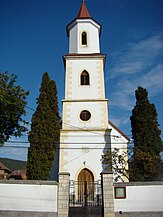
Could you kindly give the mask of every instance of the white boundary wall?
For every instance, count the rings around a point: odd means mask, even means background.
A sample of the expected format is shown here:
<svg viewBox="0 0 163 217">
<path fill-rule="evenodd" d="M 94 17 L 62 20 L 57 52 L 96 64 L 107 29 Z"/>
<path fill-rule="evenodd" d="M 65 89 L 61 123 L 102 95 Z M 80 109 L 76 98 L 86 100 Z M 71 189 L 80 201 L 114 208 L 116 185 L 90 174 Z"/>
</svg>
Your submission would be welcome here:
<svg viewBox="0 0 163 217">
<path fill-rule="evenodd" d="M 0 183 L 0 210 L 7 211 L 23 211 L 42 212 L 53 212 L 57 213 L 57 200 L 58 186 L 56 182 L 36 181 L 13 181 L 10 180 L 1 182 Z"/>
<path fill-rule="evenodd" d="M 45 212 L 58 213 L 58 184 L 53 181 L 22 181 L 10 180 L 6 181 L 2 180 L 0 183 L 0 211 L 13 211 L 36 212 Z M 163 182 L 152 182 L 132 183 L 114 183 L 114 187 L 118 187 L 125 186 L 126 188 L 126 199 L 114 199 L 114 202 L 115 212 L 123 211 L 121 212 L 125 213 L 144 212 L 148 213 L 153 212 L 163 212 Z"/>
<path fill-rule="evenodd" d="M 127 212 L 163 212 L 163 182 L 148 182 L 138 183 L 134 182 L 136 183 L 114 183 L 115 188 L 116 187 L 121 186 L 126 186 L 126 198 L 124 199 L 114 199 L 115 207 L 115 212 L 120 212 L 118 211 Z"/>
</svg>

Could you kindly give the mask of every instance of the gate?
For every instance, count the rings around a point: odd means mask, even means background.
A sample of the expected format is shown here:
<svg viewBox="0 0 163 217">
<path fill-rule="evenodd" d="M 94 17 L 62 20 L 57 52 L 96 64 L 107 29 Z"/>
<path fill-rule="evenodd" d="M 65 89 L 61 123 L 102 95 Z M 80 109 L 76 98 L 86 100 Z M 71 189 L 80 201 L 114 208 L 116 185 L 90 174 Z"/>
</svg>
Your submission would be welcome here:
<svg viewBox="0 0 163 217">
<path fill-rule="evenodd" d="M 69 217 L 79 217 L 77 216 L 84 217 L 91 217 L 95 216 L 97 217 L 101 217 L 102 209 L 102 201 L 101 186 L 101 182 L 100 180 L 96 182 L 82 181 L 74 182 L 76 181 L 70 181 L 70 186 L 69 205 Z"/>
</svg>

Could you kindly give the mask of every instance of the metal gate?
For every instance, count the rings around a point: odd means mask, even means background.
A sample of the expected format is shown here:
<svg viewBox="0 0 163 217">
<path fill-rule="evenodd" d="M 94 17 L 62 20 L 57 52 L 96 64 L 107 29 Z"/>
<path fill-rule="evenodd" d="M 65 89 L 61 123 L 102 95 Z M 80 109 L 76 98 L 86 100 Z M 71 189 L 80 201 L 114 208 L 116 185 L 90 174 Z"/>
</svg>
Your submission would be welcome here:
<svg viewBox="0 0 163 217">
<path fill-rule="evenodd" d="M 101 216 L 102 206 L 102 199 L 101 186 L 101 182 L 100 180 L 96 182 L 90 182 L 86 181 L 80 182 L 70 181 L 70 191 L 69 202 L 70 206 L 69 211 L 69 216 L 72 217 L 76 217 L 81 216 L 79 217 L 97 216 Z"/>
</svg>

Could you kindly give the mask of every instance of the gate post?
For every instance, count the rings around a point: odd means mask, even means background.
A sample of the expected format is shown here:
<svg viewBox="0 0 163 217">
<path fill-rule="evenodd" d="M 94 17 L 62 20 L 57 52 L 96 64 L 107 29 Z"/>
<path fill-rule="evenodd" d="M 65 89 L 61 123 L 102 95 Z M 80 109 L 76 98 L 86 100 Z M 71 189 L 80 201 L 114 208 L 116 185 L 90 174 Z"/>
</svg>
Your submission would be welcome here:
<svg viewBox="0 0 163 217">
<path fill-rule="evenodd" d="M 103 172 L 101 173 L 102 187 L 102 203 L 103 213 L 103 217 L 115 217 L 114 205 L 113 188 L 113 174 L 110 170 L 110 172 Z"/>
<path fill-rule="evenodd" d="M 58 217 L 68 217 L 69 213 L 69 188 L 70 174 L 65 172 L 61 172 L 60 174 L 59 172 L 59 180 L 58 197 Z"/>
</svg>

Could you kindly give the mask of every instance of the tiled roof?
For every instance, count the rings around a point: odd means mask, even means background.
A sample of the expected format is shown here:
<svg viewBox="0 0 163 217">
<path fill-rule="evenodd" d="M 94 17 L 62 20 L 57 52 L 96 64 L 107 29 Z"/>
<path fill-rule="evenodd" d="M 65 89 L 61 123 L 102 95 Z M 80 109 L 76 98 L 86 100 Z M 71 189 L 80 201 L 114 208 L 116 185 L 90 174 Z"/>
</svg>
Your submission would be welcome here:
<svg viewBox="0 0 163 217">
<path fill-rule="evenodd" d="M 82 4 L 77 16 L 77 19 L 84 18 L 91 18 L 90 14 L 85 4 L 84 0 L 82 2 Z"/>
<path fill-rule="evenodd" d="M 91 17 L 89 12 L 85 4 L 84 0 L 82 0 L 82 4 L 76 18 L 69 23 L 66 27 L 67 35 L 69 38 L 69 33 L 70 29 L 74 24 L 77 20 L 88 19 L 92 20 L 93 21 L 100 26 L 99 33 L 101 36 L 101 25 L 95 20 Z"/>
<path fill-rule="evenodd" d="M 0 170 L 5 170 L 12 171 L 2 163 L 0 161 Z"/>
</svg>

